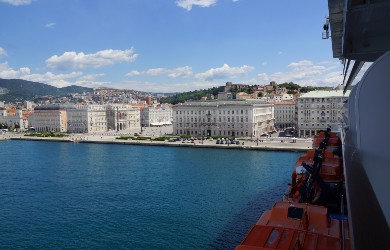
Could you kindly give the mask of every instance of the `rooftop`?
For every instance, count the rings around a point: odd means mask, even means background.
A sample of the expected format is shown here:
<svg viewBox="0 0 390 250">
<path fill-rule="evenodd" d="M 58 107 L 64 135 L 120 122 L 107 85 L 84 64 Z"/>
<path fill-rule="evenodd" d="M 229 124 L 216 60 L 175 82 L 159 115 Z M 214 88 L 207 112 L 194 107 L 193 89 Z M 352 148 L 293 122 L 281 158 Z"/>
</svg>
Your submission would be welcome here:
<svg viewBox="0 0 390 250">
<path fill-rule="evenodd" d="M 311 91 L 307 93 L 302 94 L 299 98 L 317 98 L 334 97 L 348 97 L 351 91 L 349 90 L 347 90 L 345 94 L 343 94 L 343 90 L 321 90 L 317 91 Z"/>
<path fill-rule="evenodd" d="M 245 100 L 225 100 L 205 101 L 194 101 L 182 103 L 175 105 L 176 107 L 181 106 L 188 106 L 186 107 L 193 106 L 208 106 L 212 107 L 219 106 L 232 106 L 237 105 L 242 106 L 261 105 L 268 105 L 270 104 L 264 101 L 265 100 L 253 99 L 247 99 Z"/>
</svg>

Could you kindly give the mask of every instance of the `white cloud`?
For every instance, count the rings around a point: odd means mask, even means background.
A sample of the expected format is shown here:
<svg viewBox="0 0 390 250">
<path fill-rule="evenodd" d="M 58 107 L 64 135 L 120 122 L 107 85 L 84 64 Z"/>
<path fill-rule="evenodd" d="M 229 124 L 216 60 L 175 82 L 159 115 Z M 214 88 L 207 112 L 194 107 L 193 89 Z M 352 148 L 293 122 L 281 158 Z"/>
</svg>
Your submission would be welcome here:
<svg viewBox="0 0 390 250">
<path fill-rule="evenodd" d="M 127 76 L 137 76 L 142 74 L 144 73 L 136 70 L 132 70 L 134 71 L 130 71 L 130 72 L 125 75 Z"/>
<path fill-rule="evenodd" d="M 66 79 L 73 79 L 78 77 L 82 75 L 84 73 L 80 72 L 72 72 L 68 74 L 55 74 L 51 72 L 47 72 L 43 74 L 34 74 L 24 75 L 20 77 L 22 79 L 31 81 L 44 83 L 57 87 L 64 87 L 69 86 L 74 84 Z"/>
<path fill-rule="evenodd" d="M 179 67 L 175 69 L 157 68 L 155 68 L 149 69 L 145 71 L 141 71 L 133 70 L 126 74 L 126 76 L 133 76 L 146 75 L 151 76 L 166 75 L 170 78 L 184 78 L 189 76 L 193 73 L 192 71 L 192 67 L 186 66 L 182 67 Z"/>
<path fill-rule="evenodd" d="M 87 67 L 92 67 L 96 68 L 116 63 L 125 62 L 131 62 L 135 60 L 138 56 L 138 54 L 134 54 L 133 48 L 125 50 L 114 50 L 112 49 L 102 50 L 92 54 L 85 54 L 82 52 L 78 53 L 74 52 L 66 52 L 62 55 L 59 56 L 55 55 L 46 60 L 46 65 L 50 68 L 63 70 L 74 69 L 81 69 Z"/>
<path fill-rule="evenodd" d="M 105 75 L 104 73 L 100 73 L 98 74 L 94 74 L 84 75 L 79 78 L 80 81 L 95 81 L 96 79 Z"/>
<path fill-rule="evenodd" d="M 43 27 L 48 28 L 55 28 L 53 27 L 57 24 L 53 22 L 52 22 L 50 23 L 45 24 L 45 26 Z"/>
<path fill-rule="evenodd" d="M 27 75 L 31 73 L 31 70 L 27 67 L 23 67 L 19 69 L 19 72 L 23 75 Z"/>
<path fill-rule="evenodd" d="M 5 50 L 1 47 L 0 48 L 0 56 L 6 56 L 7 54 Z"/>
<path fill-rule="evenodd" d="M 146 75 L 155 76 L 165 74 L 167 73 L 167 70 L 163 68 L 151 68 L 153 69 L 148 69 L 145 73 Z"/>
<path fill-rule="evenodd" d="M 105 75 L 104 73 L 100 73 L 98 74 L 94 74 L 84 75 L 78 78 L 73 84 L 75 85 L 93 88 L 103 86 L 103 85 L 107 86 L 111 84 L 112 83 L 108 82 L 96 81 L 96 79 L 101 77 Z"/>
<path fill-rule="evenodd" d="M 170 74 L 169 72 L 168 77 L 173 78 L 183 78 L 189 76 L 193 73 L 192 70 L 192 68 L 188 66 L 183 66 L 185 67 L 180 67 L 170 71 Z"/>
<path fill-rule="evenodd" d="M 192 91 L 196 89 L 205 89 L 217 86 L 215 83 L 202 81 L 186 82 L 177 83 L 167 82 L 162 82 L 140 81 L 134 81 L 125 81 L 124 83 L 118 84 L 117 83 L 115 87 L 127 89 L 131 89 L 148 92 L 171 93 L 177 92 Z M 219 84 L 223 85 L 224 83 Z"/>
<path fill-rule="evenodd" d="M 278 83 L 289 82 L 293 82 L 302 86 L 308 86 L 306 85 L 317 86 L 336 86 L 341 83 L 343 78 L 342 73 L 342 65 L 336 62 L 323 62 L 315 64 L 314 62 L 307 60 L 300 60 L 302 61 L 293 62 L 288 65 L 289 71 L 277 72 L 270 74 L 265 73 L 261 73 L 257 75 L 257 80 L 260 84 L 264 84 L 269 82 L 274 81 Z"/>
<path fill-rule="evenodd" d="M 0 78 L 9 79 L 14 79 L 19 78 L 23 75 L 30 72 L 30 69 L 25 67 L 21 68 L 18 70 L 16 70 L 12 68 L 8 65 L 8 62 L 3 62 L 5 63 L 0 63 Z"/>
<path fill-rule="evenodd" d="M 67 74 L 56 74 L 49 72 L 42 74 L 31 74 L 31 70 L 27 67 L 23 67 L 19 69 L 14 69 L 8 65 L 8 62 L 0 63 L 0 78 L 9 79 L 21 79 L 38 82 L 44 83 L 58 87 L 62 87 L 72 85 L 72 83 L 65 80 L 68 79 L 76 78 L 84 74 L 81 72 L 74 72 Z"/>
<path fill-rule="evenodd" d="M 267 61 L 263 61 L 265 62 L 261 62 L 263 63 L 260 65 L 265 66 L 269 63 Z"/>
<path fill-rule="evenodd" d="M 10 4 L 16 6 L 23 5 L 27 5 L 32 3 L 32 0 L 0 0 L 0 2 Z"/>
<path fill-rule="evenodd" d="M 193 6 L 206 7 L 210 7 L 216 4 L 217 2 L 217 0 L 177 0 L 176 3 L 178 7 L 181 7 L 187 10 L 187 11 L 191 11 Z"/>
<path fill-rule="evenodd" d="M 202 73 L 196 74 L 195 78 L 202 80 L 211 81 L 215 79 L 224 79 L 238 77 L 246 76 L 248 72 L 254 69 L 254 67 L 249 66 L 245 65 L 241 67 L 230 67 L 229 65 L 225 64 L 222 67 L 218 68 L 212 68 Z"/>
<path fill-rule="evenodd" d="M 234 2 L 238 2 L 240 0 L 231 0 Z"/>
</svg>

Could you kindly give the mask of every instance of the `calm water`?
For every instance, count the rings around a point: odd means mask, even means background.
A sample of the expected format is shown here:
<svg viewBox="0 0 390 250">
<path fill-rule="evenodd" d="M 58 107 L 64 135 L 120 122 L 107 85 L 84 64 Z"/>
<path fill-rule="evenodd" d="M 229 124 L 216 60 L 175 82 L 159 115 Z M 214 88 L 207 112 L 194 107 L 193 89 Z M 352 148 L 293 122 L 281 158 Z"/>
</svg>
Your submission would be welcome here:
<svg viewBox="0 0 390 250">
<path fill-rule="evenodd" d="M 275 201 L 279 200 L 289 181 L 292 168 L 300 154 L 296 153 L 266 152 L 254 151 L 141 146 L 17 141 L 0 141 L 0 248 L 73 249 L 79 248 L 106 249 L 231 249 L 245 236 L 251 225 L 255 223 L 263 211 L 270 208 Z"/>
</svg>

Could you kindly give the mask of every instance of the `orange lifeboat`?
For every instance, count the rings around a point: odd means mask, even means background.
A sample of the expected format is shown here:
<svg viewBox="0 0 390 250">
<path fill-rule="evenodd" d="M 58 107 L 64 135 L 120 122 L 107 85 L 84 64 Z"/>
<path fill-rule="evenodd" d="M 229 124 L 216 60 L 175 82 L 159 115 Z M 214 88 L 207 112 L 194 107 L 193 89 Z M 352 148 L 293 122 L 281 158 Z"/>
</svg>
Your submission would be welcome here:
<svg viewBox="0 0 390 250">
<path fill-rule="evenodd" d="M 318 149 L 320 146 L 321 142 L 322 142 L 325 140 L 326 136 L 327 133 L 329 133 L 329 137 L 326 145 L 328 150 L 334 150 L 338 149 L 341 145 L 341 141 L 340 139 L 335 132 L 321 132 L 319 134 L 314 137 L 312 146 L 314 149 Z"/>
<path fill-rule="evenodd" d="M 322 150 L 318 149 L 316 150 L 312 149 L 307 151 L 307 153 L 299 158 L 292 173 L 291 180 L 291 186 L 286 191 L 283 197 L 283 201 L 304 202 L 323 205 L 335 212 L 339 210 L 341 194 L 340 191 L 342 187 L 343 178 L 342 161 L 332 150 Z M 305 169 L 308 167 L 312 169 L 313 176 Z M 317 166 L 319 163 L 320 167 L 313 168 L 313 166 Z M 307 167 L 303 167 L 304 163 L 308 165 Z"/>
<path fill-rule="evenodd" d="M 342 161 L 338 156 L 334 154 L 333 150 L 322 150 L 322 162 L 319 174 L 323 181 L 342 181 L 343 178 L 342 173 L 343 173 L 342 166 Z M 296 179 L 297 175 L 295 170 L 304 163 L 309 165 L 313 165 L 314 163 L 315 150 L 313 148 L 312 150 L 308 150 L 306 154 L 300 157 L 297 162 L 292 174 L 292 185 L 296 185 Z"/>
<path fill-rule="evenodd" d="M 264 212 L 258 222 L 253 226 L 240 244 L 236 248 L 236 250 L 241 250 L 286 249 L 343 249 L 341 226 L 341 222 L 337 220 L 329 218 L 327 208 L 325 207 L 300 203 L 282 202 L 276 202 L 271 210 Z M 347 238 L 345 242 L 345 248 L 350 250 L 350 240 Z M 349 235 L 347 225 L 345 225 L 346 235 Z"/>
</svg>

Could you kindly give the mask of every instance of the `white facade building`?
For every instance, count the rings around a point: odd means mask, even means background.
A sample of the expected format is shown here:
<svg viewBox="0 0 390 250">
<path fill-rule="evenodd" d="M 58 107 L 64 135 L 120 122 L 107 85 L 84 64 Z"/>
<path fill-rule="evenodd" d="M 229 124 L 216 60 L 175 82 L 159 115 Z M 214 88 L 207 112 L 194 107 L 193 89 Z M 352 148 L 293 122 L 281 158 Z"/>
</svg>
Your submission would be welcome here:
<svg viewBox="0 0 390 250">
<path fill-rule="evenodd" d="M 312 91 L 301 95 L 298 99 L 298 118 L 297 122 L 299 130 L 299 137 L 309 136 L 310 137 L 316 135 L 321 130 L 325 130 L 329 127 L 336 127 L 341 125 L 343 116 L 346 110 L 343 106 L 343 102 L 348 98 L 350 91 L 347 91 L 344 96 L 343 90 L 332 90 L 328 91 Z"/>
<path fill-rule="evenodd" d="M 107 106 L 107 122 L 109 130 L 124 131 L 134 129 L 140 129 L 141 127 L 140 110 L 137 108 L 127 104 L 111 104 Z"/>
<path fill-rule="evenodd" d="M 177 135 L 210 136 L 233 137 L 256 137 L 266 133 L 274 131 L 274 116 L 273 105 L 257 100 L 252 100 L 238 101 L 223 101 L 201 102 L 188 102 L 173 106 L 173 133 Z"/>
<path fill-rule="evenodd" d="M 279 129 L 282 129 L 290 127 L 294 127 L 296 118 L 296 103 L 294 102 L 274 102 L 274 109 L 275 115 L 274 113 L 275 121 L 275 127 Z"/>
<path fill-rule="evenodd" d="M 151 107 L 146 107 L 142 109 L 141 110 L 141 118 L 142 126 L 145 127 L 156 126 L 171 125 L 172 123 L 173 116 L 172 112 L 173 112 L 171 107 L 167 105 L 161 105 L 163 106 Z"/>
<path fill-rule="evenodd" d="M 127 131 L 133 129 L 140 129 L 140 112 L 138 108 L 123 104 L 111 104 L 109 105 L 83 105 L 67 106 L 57 105 L 36 107 L 33 114 L 29 117 L 31 126 L 38 132 L 58 132 L 81 133 L 96 133 L 105 132 L 110 130 L 123 131 Z"/>
<path fill-rule="evenodd" d="M 22 111 L 23 110 L 17 109 L 15 111 L 15 115 L 9 115 L 6 108 L 4 108 L 0 107 L 0 124 L 4 126 L 4 125 L 8 128 L 14 129 L 14 128 L 22 130 L 22 131 L 27 129 L 28 127 L 28 122 L 27 120 L 23 118 Z"/>
<path fill-rule="evenodd" d="M 77 105 L 67 110 L 67 129 L 69 133 L 94 133 L 105 132 L 108 130 L 107 121 L 107 105 Z"/>
</svg>

